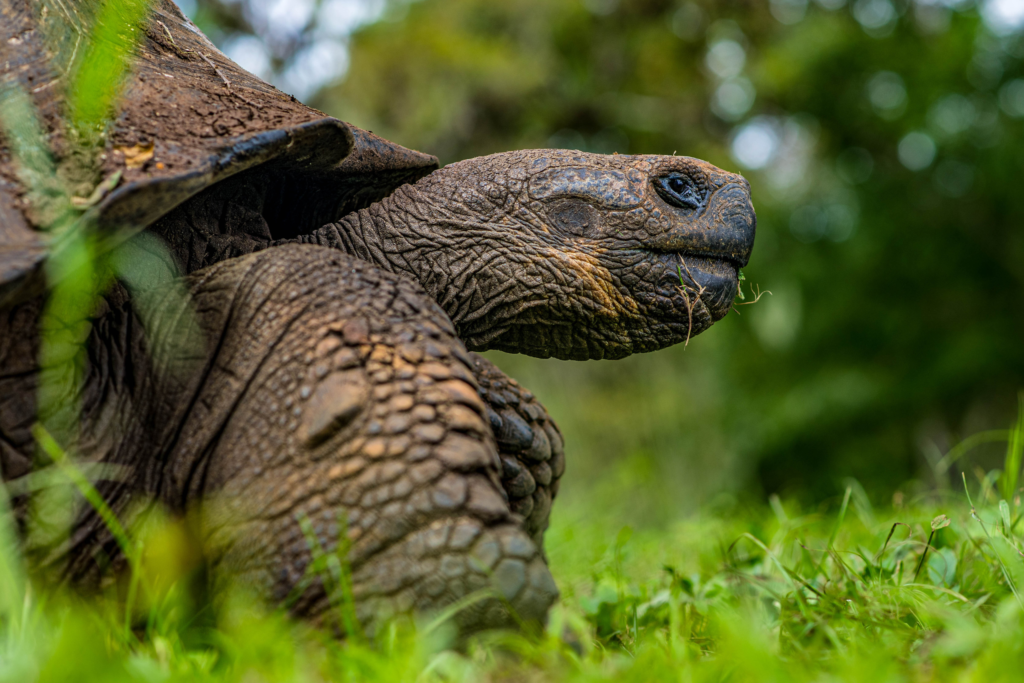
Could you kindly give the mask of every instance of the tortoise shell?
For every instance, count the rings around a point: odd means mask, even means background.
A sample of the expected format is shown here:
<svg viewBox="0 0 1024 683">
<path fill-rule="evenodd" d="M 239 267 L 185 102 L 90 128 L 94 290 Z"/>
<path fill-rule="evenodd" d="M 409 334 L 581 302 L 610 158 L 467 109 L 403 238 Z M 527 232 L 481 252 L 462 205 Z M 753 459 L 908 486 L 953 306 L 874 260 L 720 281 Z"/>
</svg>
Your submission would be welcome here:
<svg viewBox="0 0 1024 683">
<path fill-rule="evenodd" d="M 439 167 L 436 157 L 405 148 L 311 108 L 245 71 L 219 51 L 171 0 L 154 0 L 142 24 L 117 26 L 123 39 L 135 30 L 143 32 L 113 117 L 103 135 L 102 149 L 87 170 L 86 197 L 92 184 L 95 203 L 86 210 L 96 220 L 82 224 L 116 229 L 123 238 L 144 229 L 201 192 L 218 193 L 224 180 L 245 174 L 245 210 L 256 212 L 276 237 L 307 232 L 387 196 L 400 185 L 417 180 Z M 76 180 L 76 156 L 67 125 L 68 82 L 101 5 L 100 0 L 0 0 L 0 60 L 4 65 L 5 80 L 22 88 L 35 108 L 60 175 Z M 0 148 L 0 307 L 17 302 L 42 291 L 41 265 L 52 247 L 37 209 L 28 199 L 8 140 Z"/>
</svg>

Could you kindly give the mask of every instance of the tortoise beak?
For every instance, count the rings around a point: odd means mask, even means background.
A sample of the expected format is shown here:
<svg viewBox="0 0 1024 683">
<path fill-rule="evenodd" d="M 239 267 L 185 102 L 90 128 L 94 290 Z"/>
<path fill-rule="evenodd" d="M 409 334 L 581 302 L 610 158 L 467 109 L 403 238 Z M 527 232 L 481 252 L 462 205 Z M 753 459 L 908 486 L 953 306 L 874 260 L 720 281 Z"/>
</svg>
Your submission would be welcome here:
<svg viewBox="0 0 1024 683">
<path fill-rule="evenodd" d="M 680 253 L 684 255 L 729 261 L 739 267 L 745 266 L 748 262 L 752 251 L 756 226 L 756 218 L 750 198 L 749 182 L 739 176 L 732 176 L 731 181 L 716 190 L 696 215 L 687 220 L 681 220 L 666 232 L 650 241 L 648 248 L 659 251 Z"/>
<path fill-rule="evenodd" d="M 738 266 L 733 262 L 723 259 L 706 261 L 702 260 L 693 261 L 685 260 L 690 265 L 683 270 L 683 280 L 691 280 L 695 291 L 700 292 L 700 300 L 710 315 L 713 323 L 725 317 L 728 312 L 737 293 L 738 284 L 737 273 Z"/>
</svg>

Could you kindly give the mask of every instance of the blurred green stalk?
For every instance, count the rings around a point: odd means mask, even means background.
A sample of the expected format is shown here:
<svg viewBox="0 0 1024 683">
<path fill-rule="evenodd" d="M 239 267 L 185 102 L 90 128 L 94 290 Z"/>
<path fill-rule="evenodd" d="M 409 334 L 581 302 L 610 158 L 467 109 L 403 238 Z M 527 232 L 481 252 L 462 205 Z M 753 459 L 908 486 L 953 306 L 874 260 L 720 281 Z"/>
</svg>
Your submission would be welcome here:
<svg viewBox="0 0 1024 683">
<path fill-rule="evenodd" d="M 43 269 L 50 289 L 40 320 L 39 373 L 36 414 L 42 430 L 51 435 L 62 451 L 74 453 L 78 435 L 83 378 L 87 361 L 86 344 L 101 295 L 114 279 L 101 236 L 90 212 L 81 213 L 72 202 L 72 194 L 49 147 L 46 133 L 31 99 L 19 83 L 9 79 L 0 86 L 0 125 L 33 214 L 32 218 L 46 238 L 49 253 Z M 116 110 L 116 102 L 144 31 L 142 23 L 149 9 L 147 0 L 106 0 L 99 9 L 78 59 L 66 71 L 55 64 L 55 71 L 71 74 L 66 87 L 65 125 L 69 140 L 87 155 L 100 153 L 106 129 Z M 0 512 L 0 613 L 14 609 L 20 591 L 14 530 L 9 527 L 6 494 Z M 33 506 L 64 511 L 56 528 L 70 523 L 72 516 L 68 487 L 51 487 L 33 499 Z M 57 541 L 68 529 L 43 528 L 44 543 Z M 51 30 L 70 31 L 53 14 L 47 23 Z M 52 456 L 53 447 L 43 451 Z"/>
<path fill-rule="evenodd" d="M 136 47 L 144 34 L 143 22 L 149 10 L 149 2 L 145 0 L 107 0 L 101 8 L 91 29 L 88 45 L 79 61 L 74 67 L 74 76 L 69 88 L 68 112 L 75 128 L 87 136 L 103 132 L 111 119 L 126 74 L 130 69 Z"/>
<path fill-rule="evenodd" d="M 1016 422 L 1012 429 L 1010 430 L 1004 467 L 1004 473 L 1000 483 L 1002 496 L 1005 501 L 1012 501 L 1016 493 L 1024 454 L 1024 391 L 1020 391 L 1018 398 L 1018 414 Z"/>
</svg>

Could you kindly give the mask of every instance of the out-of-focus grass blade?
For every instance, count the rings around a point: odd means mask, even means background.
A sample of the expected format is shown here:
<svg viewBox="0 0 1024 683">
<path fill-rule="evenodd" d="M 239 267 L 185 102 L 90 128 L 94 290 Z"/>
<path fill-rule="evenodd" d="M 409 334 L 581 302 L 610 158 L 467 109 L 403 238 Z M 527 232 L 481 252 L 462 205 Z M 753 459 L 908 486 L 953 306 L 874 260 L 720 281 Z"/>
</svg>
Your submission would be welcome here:
<svg viewBox="0 0 1024 683">
<path fill-rule="evenodd" d="M 174 257 L 160 238 L 144 231 L 124 243 L 111 254 L 110 262 L 115 274 L 129 289 L 135 301 L 141 302 L 135 309 L 143 324 L 149 343 L 148 348 L 158 366 L 173 373 L 177 359 L 195 359 L 203 348 L 205 340 L 197 321 L 189 290 L 179 276 Z M 159 305 L 149 305 L 148 297 L 159 297 Z"/>
<path fill-rule="evenodd" d="M 54 463 L 86 500 L 100 518 L 119 546 L 127 559 L 131 568 L 131 580 L 125 606 L 125 621 L 124 632 L 127 640 L 131 640 L 131 619 L 140 576 L 140 549 L 130 536 L 115 513 L 92 483 L 73 462 L 53 437 L 48 433 L 42 423 L 36 423 L 32 430 L 35 440 Z"/>
<path fill-rule="evenodd" d="M 1015 425 L 1010 431 L 1005 459 L 1003 476 L 1000 482 L 1003 500 L 1012 500 L 1017 489 L 1022 462 L 1024 458 L 1024 390 L 1019 395 L 1018 415 Z"/>
<path fill-rule="evenodd" d="M 75 222 L 77 216 L 58 178 L 55 165 L 31 101 L 17 84 L 6 84 L 0 94 L 0 120 L 15 162 L 19 179 L 26 189 L 36 220 L 41 222 L 50 234 L 52 254 L 46 265 L 47 277 L 54 284 L 41 323 L 40 363 L 42 368 L 37 399 L 40 411 L 59 433 L 66 434 L 69 420 L 78 419 L 75 404 L 78 371 L 83 361 L 79 356 L 90 327 L 88 316 L 92 313 L 97 289 L 94 260 L 87 237 Z M 69 398 L 68 410 L 58 408 Z"/>
<path fill-rule="evenodd" d="M 41 324 L 39 415 L 58 442 L 67 444 L 73 440 L 80 411 L 78 401 L 85 360 L 85 344 L 91 329 L 91 319 L 100 295 L 110 285 L 110 276 L 103 266 L 98 231 L 76 217 L 67 188 L 61 188 L 37 123 L 35 143 L 22 145 L 27 153 L 15 153 L 27 189 L 38 195 L 45 190 L 60 198 L 61 215 L 49 228 L 56 235 L 46 267 L 51 290 Z M 114 112 L 115 103 L 139 42 L 144 34 L 141 24 L 149 8 L 147 0 L 106 0 L 95 16 L 84 49 L 79 51 L 68 88 L 68 111 L 72 127 L 85 135 L 78 144 L 88 143 L 93 134 L 101 133 Z M 34 120 L 31 103 L 26 100 L 19 106 L 27 111 L 27 120 Z"/>
<path fill-rule="evenodd" d="M 38 423 L 32 429 L 33 435 L 41 447 L 95 510 L 122 549 L 129 558 L 133 557 L 133 546 L 127 533 L 114 513 L 93 485 L 69 459 L 61 447 L 46 430 L 42 424 Z"/>
<path fill-rule="evenodd" d="M 971 507 L 971 516 L 978 522 L 991 546 L 996 554 L 996 558 L 1008 587 L 1011 591 L 1020 607 L 1024 610 L 1024 599 L 1020 591 L 1021 583 L 1024 579 L 1024 559 L 1017 555 L 1016 550 L 1005 538 L 991 536 L 982 518 L 978 515 L 966 485 L 966 476 L 962 475 L 966 495 Z"/>
<path fill-rule="evenodd" d="M 77 215 L 73 210 L 67 195 L 58 177 L 56 168 L 46 138 L 34 107 L 29 97 L 19 84 L 10 81 L 0 84 L 0 125 L 16 167 L 18 178 L 26 191 L 26 196 L 34 214 L 33 219 L 51 231 L 58 231 L 71 223 Z"/>
<path fill-rule="evenodd" d="M 59 442 L 69 444 L 73 440 L 80 411 L 81 385 L 87 360 L 86 343 L 91 330 L 91 321 L 101 293 L 109 283 L 109 278 L 97 266 L 96 240 L 93 231 L 76 225 L 69 233 L 60 250 L 54 251 L 45 265 L 51 289 L 41 322 L 40 381 L 37 400 L 39 417 Z"/>
<path fill-rule="evenodd" d="M 74 68 L 74 76 L 69 92 L 69 109 L 73 121 L 78 130 L 88 136 L 102 131 L 111 116 L 125 76 L 130 68 L 136 47 L 144 34 L 142 23 L 148 11 L 149 3 L 145 0 L 107 0 L 97 15 L 88 39 L 88 44 Z"/>
<path fill-rule="evenodd" d="M 1005 569 L 1010 589 L 1024 608 L 1024 603 L 1021 596 L 1021 591 L 1024 586 L 1024 559 L 1016 548 L 1007 539 L 1000 536 L 991 536 L 990 541 L 1000 563 Z"/>
<path fill-rule="evenodd" d="M 102 293 L 111 282 L 99 231 L 75 208 L 30 98 L 18 84 L 8 81 L 0 91 L 0 122 L 20 181 L 27 193 L 32 221 L 49 236 L 49 256 L 44 267 L 50 289 L 40 321 L 39 380 L 37 391 L 37 417 L 59 451 L 73 449 L 77 440 L 82 385 L 87 359 L 85 346 L 91 330 L 91 320 Z M 148 10 L 147 0 L 107 0 L 91 18 L 86 4 L 42 3 L 40 25 L 52 47 L 56 42 L 74 49 L 54 51 L 56 73 L 70 74 L 66 87 L 66 123 L 71 143 L 86 148 L 101 140 L 143 32 L 141 24 Z M 66 492 L 51 488 L 32 499 L 35 510 L 66 507 Z M 52 457 L 55 448 L 43 448 Z M 68 516 L 58 526 L 71 522 Z"/>
<path fill-rule="evenodd" d="M 0 485 L 0 628 L 7 628 L 10 634 L 17 629 L 22 607 L 25 599 L 25 575 L 20 559 L 20 552 L 9 499 L 4 486 Z"/>
<path fill-rule="evenodd" d="M 955 446 L 933 467 L 937 475 L 944 475 L 954 463 L 975 447 L 985 444 L 1006 441 L 1011 435 L 1011 430 L 989 430 L 970 435 Z"/>
</svg>

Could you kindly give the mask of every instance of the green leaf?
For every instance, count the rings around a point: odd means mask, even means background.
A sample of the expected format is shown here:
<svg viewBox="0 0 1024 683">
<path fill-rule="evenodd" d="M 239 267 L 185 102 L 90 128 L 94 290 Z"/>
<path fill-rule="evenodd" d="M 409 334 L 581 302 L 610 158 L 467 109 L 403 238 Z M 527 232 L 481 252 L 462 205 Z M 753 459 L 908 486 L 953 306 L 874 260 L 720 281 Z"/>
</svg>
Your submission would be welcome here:
<svg viewBox="0 0 1024 683">
<path fill-rule="evenodd" d="M 957 566 L 957 560 L 956 553 L 950 548 L 943 548 L 932 553 L 928 561 L 928 575 L 932 584 L 939 586 L 952 587 L 954 584 Z"/>
<path fill-rule="evenodd" d="M 1009 534 L 1012 527 L 1009 505 L 1006 500 L 1000 500 L 998 506 L 1001 519 L 1003 523 L 1003 529 L 1005 534 Z"/>
</svg>

